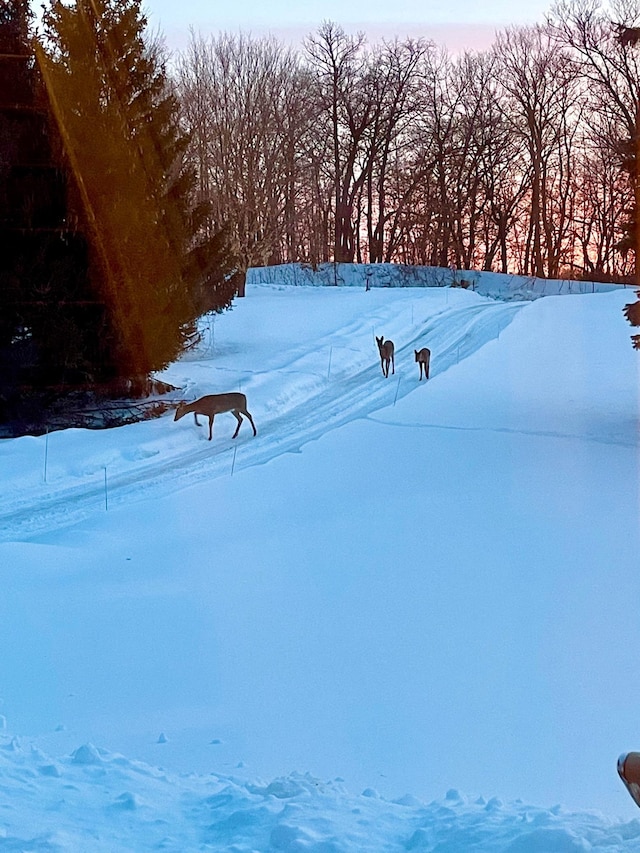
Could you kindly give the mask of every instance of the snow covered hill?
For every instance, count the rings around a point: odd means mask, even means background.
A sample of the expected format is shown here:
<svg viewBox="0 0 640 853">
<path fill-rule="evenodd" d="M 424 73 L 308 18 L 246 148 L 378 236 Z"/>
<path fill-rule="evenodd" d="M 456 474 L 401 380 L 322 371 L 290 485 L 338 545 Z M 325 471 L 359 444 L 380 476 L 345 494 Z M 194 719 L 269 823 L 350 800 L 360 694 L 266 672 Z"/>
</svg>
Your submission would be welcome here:
<svg viewBox="0 0 640 853">
<path fill-rule="evenodd" d="M 242 389 L 259 430 L 255 439 L 246 423 L 234 443 L 232 416 L 217 416 L 212 443 L 188 416 L 175 424 L 171 417 L 106 431 L 70 430 L 0 442 L 0 574 L 0 851 L 222 850 L 239 851 L 487 851 L 525 853 L 640 850 L 640 815 L 614 772 L 618 753 L 640 747 L 637 723 L 639 623 L 639 367 L 620 308 L 631 296 L 623 291 L 504 302 L 455 288 L 307 288 L 276 282 L 250 285 L 231 312 L 205 321 L 202 346 L 162 374 L 188 396 Z M 396 341 L 396 374 L 384 379 L 373 335 Z M 419 383 L 413 349 L 432 348 L 431 379 Z"/>
<path fill-rule="evenodd" d="M 279 287 L 258 288 L 248 312 L 242 307 L 244 330 L 230 348 L 214 341 L 216 319 L 208 320 L 204 349 L 196 355 L 197 362 L 185 361 L 167 371 L 164 377 L 184 388 L 189 400 L 210 391 L 209 382 L 222 389 L 229 382 L 249 393 L 252 405 L 257 402 L 261 426 L 258 441 L 246 442 L 237 463 L 241 467 L 260 464 L 284 452 L 295 450 L 330 429 L 367 415 L 415 389 L 414 376 L 402 368 L 393 383 L 379 383 L 380 372 L 371 352 L 376 325 L 389 337 L 396 329 L 401 336 L 396 357 L 399 364 L 413 361 L 413 349 L 428 340 L 435 353 L 431 376 L 445 371 L 499 334 L 521 307 L 518 303 L 494 303 L 463 292 L 428 290 L 417 303 L 413 293 L 394 296 L 371 294 L 367 301 L 376 305 L 372 312 L 359 317 L 363 293 L 320 291 L 315 298 L 294 289 L 285 296 Z M 0 536 L 31 533 L 58 523 L 68 524 L 91 513 L 104 498 L 105 468 L 108 498 L 114 506 L 144 488 L 145 495 L 175 490 L 177 480 L 190 483 L 229 473 L 229 461 L 218 447 L 167 439 L 165 421 L 154 429 L 148 424 L 124 428 L 105 440 L 105 433 L 71 430 L 39 439 L 25 438 L 12 444 L 3 481 L 8 489 L 0 508 Z M 59 459 L 73 446 L 72 456 L 83 461 L 70 469 L 59 467 Z M 314 329 L 312 324 L 319 310 L 327 316 L 322 327 Z M 130 443 L 120 435 L 124 429 L 130 437 Z M 184 429 L 192 420 L 191 416 L 179 426 Z M 225 323 L 225 317 L 217 319 L 218 328 Z M 282 318 L 273 315 L 274 310 L 283 312 Z M 276 319 L 276 331 L 268 327 Z"/>
</svg>

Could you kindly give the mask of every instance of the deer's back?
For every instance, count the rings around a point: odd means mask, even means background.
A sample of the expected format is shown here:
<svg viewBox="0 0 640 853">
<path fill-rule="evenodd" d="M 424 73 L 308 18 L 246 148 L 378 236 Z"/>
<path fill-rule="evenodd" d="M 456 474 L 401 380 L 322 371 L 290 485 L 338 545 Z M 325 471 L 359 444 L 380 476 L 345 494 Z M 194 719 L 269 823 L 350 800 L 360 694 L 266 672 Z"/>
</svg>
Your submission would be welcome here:
<svg viewBox="0 0 640 853">
<path fill-rule="evenodd" d="M 205 407 L 206 411 L 228 411 L 234 409 L 246 409 L 247 402 L 246 395 L 240 392 L 230 392 L 230 393 L 207 395 L 193 403 Z"/>
</svg>

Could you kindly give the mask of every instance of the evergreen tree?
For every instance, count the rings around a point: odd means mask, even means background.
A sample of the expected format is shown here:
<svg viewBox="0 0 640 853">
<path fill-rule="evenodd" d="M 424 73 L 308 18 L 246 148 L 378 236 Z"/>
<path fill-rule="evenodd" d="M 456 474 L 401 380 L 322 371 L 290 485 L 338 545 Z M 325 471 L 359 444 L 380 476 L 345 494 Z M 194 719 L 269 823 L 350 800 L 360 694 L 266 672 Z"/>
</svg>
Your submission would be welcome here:
<svg viewBox="0 0 640 853">
<path fill-rule="evenodd" d="M 623 312 L 628 322 L 635 327 L 640 327 L 640 298 L 634 303 L 629 303 L 624 306 Z M 640 350 L 640 334 L 631 335 L 632 346 L 636 349 Z M 635 292 L 639 298 L 640 296 L 640 290 Z"/>
<path fill-rule="evenodd" d="M 201 309 L 220 310 L 229 305 L 234 293 L 230 264 L 221 235 L 207 245 L 198 239 L 206 211 L 192 207 L 191 199 L 196 174 L 183 158 L 189 140 L 180 129 L 178 108 L 160 51 L 147 48 L 145 37 L 146 20 L 139 0 L 78 0 L 71 6 L 55 0 L 44 14 L 44 48 L 36 52 L 77 190 L 76 207 L 86 226 L 91 248 L 91 275 L 107 305 L 114 330 L 114 360 L 118 375 L 144 375 L 165 366 L 178 355 L 192 332 Z"/>
<path fill-rule="evenodd" d="M 105 307 L 91 290 L 88 274 L 87 246 L 82 234 L 68 225 L 66 201 L 67 181 L 58 156 L 60 147 L 49 121 L 48 106 L 35 63 L 31 44 L 30 19 L 26 0 L 0 0 L 0 422 L 36 420 L 43 401 L 34 399 L 34 388 L 53 388 L 95 379 L 94 367 L 108 361 L 92 328 L 107 326 Z"/>
</svg>

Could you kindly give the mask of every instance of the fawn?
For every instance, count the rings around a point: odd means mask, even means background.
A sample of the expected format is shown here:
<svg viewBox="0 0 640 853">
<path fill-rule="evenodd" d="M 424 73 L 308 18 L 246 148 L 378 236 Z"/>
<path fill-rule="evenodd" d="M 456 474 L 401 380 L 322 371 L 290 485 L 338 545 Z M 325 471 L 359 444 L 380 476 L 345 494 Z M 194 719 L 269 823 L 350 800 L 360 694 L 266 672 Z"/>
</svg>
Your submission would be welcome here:
<svg viewBox="0 0 640 853">
<path fill-rule="evenodd" d="M 379 338 L 377 336 L 376 340 L 380 354 L 382 371 L 384 376 L 388 379 L 389 371 L 389 364 L 392 363 L 392 373 L 395 374 L 394 347 L 394 343 L 390 340 L 385 341 L 383 336 Z"/>
<path fill-rule="evenodd" d="M 420 372 L 420 381 L 422 380 L 423 368 L 424 368 L 425 379 L 429 380 L 430 350 L 425 347 L 419 351 L 415 349 L 415 361 L 419 364 Z"/>
</svg>

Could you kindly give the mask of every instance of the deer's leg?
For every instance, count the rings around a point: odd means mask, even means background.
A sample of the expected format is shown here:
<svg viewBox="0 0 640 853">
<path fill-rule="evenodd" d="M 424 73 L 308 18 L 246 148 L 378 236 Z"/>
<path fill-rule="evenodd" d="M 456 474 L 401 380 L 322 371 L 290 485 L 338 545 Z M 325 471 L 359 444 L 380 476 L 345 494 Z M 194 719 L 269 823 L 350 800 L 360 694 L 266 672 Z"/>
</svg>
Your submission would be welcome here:
<svg viewBox="0 0 640 853">
<path fill-rule="evenodd" d="M 391 357 L 392 363 L 392 373 L 394 376 L 395 372 L 395 358 L 393 353 Z"/>
<path fill-rule="evenodd" d="M 248 410 L 244 409 L 243 408 L 242 412 L 249 420 L 253 429 L 253 431 L 254 437 L 257 433 L 257 431 L 252 417 Z"/>
<path fill-rule="evenodd" d="M 212 434 L 214 418 L 214 415 L 210 415 L 212 416 L 209 416 L 209 440 L 212 440 Z"/>
<path fill-rule="evenodd" d="M 422 381 L 423 367 L 422 362 L 419 362 L 419 371 L 420 373 L 419 380 Z"/>
<path fill-rule="evenodd" d="M 197 415 L 198 414 L 194 412 L 194 417 L 195 423 L 197 426 L 201 426 L 201 425 L 198 420 Z"/>
<path fill-rule="evenodd" d="M 235 410 L 231 410 L 231 412 L 234 416 L 238 422 L 237 425 L 236 429 L 232 437 L 234 440 L 237 436 L 242 422 L 242 418 L 240 414 Z"/>
</svg>

